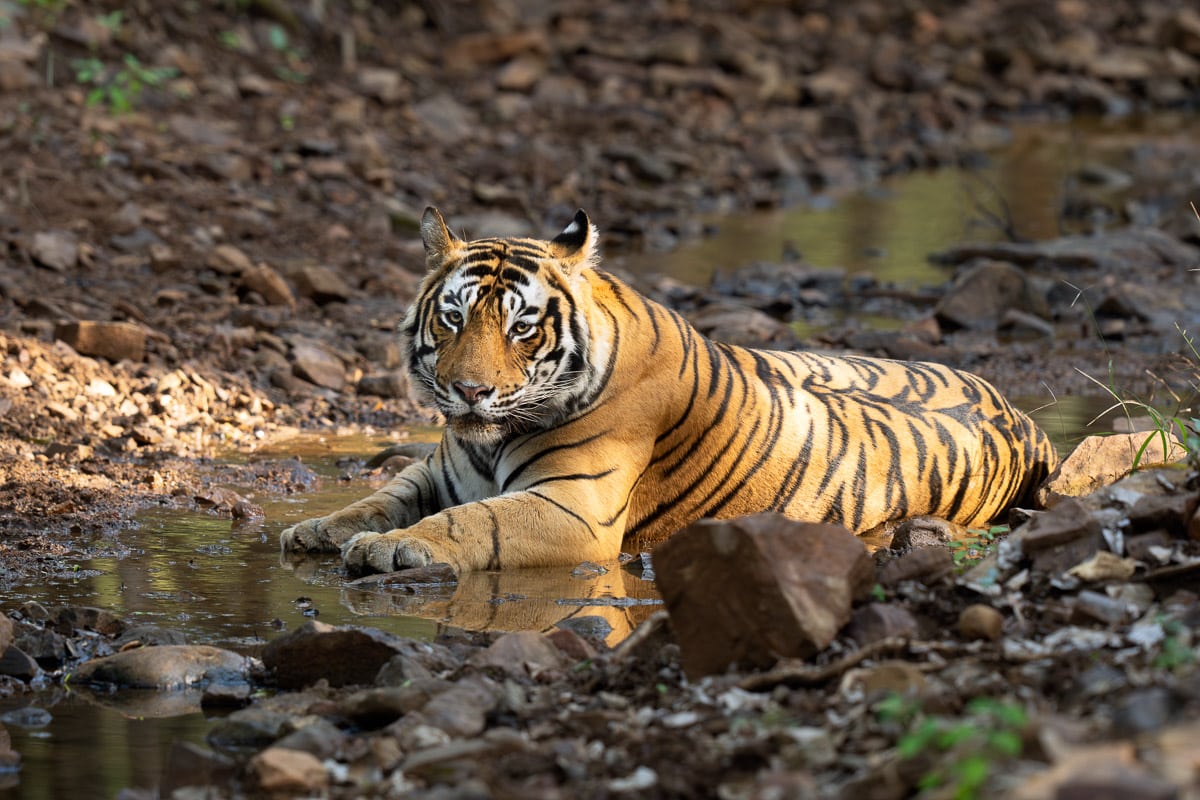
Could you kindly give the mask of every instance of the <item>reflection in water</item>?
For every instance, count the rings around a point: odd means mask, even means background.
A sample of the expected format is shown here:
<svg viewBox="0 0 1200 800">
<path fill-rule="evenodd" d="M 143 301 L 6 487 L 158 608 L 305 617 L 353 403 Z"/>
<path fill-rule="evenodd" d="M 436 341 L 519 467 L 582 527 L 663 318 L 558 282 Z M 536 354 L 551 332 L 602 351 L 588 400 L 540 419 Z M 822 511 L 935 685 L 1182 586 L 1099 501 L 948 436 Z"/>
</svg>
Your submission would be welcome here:
<svg viewBox="0 0 1200 800">
<path fill-rule="evenodd" d="M 603 565 L 603 574 L 591 569 L 554 568 L 477 572 L 462 576 L 457 586 L 416 593 L 396 588 L 367 590 L 346 587 L 341 594 L 342 602 L 357 613 L 367 616 L 398 614 L 415 615 L 467 630 L 531 630 L 546 631 L 571 618 L 591 617 L 603 621 L 598 629 L 594 620 L 588 620 L 590 630 L 608 630 L 607 643 L 614 645 L 623 639 L 661 603 L 654 583 L 635 576 L 615 563 Z"/>
<path fill-rule="evenodd" d="M 7 727 L 14 748 L 22 757 L 21 771 L 17 775 L 19 781 L 0 796 L 36 800 L 110 800 L 126 787 L 154 787 L 158 785 L 167 755 L 175 741 L 202 742 L 209 724 L 200 713 L 192 713 L 166 718 L 134 718 L 92 703 L 78 694 L 59 692 L 39 694 L 35 704 L 53 714 L 53 722 L 45 728 Z"/>
</svg>

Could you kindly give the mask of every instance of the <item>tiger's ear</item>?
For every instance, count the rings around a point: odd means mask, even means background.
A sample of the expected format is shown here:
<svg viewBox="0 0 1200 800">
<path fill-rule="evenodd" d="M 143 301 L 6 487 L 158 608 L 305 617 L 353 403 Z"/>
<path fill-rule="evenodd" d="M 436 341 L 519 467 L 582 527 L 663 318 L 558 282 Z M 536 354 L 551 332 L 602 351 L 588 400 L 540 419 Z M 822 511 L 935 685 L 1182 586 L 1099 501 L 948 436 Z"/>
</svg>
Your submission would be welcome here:
<svg viewBox="0 0 1200 800">
<path fill-rule="evenodd" d="M 433 270 L 443 265 L 450 254 L 457 249 L 461 241 L 449 231 L 440 212 L 435 208 L 431 206 L 426 208 L 423 214 L 420 227 L 428 267 Z"/>
<path fill-rule="evenodd" d="M 570 224 L 550 242 L 552 252 L 568 274 L 576 274 L 584 267 L 594 267 L 599 261 L 597 245 L 598 233 L 583 210 L 579 208 Z"/>
</svg>

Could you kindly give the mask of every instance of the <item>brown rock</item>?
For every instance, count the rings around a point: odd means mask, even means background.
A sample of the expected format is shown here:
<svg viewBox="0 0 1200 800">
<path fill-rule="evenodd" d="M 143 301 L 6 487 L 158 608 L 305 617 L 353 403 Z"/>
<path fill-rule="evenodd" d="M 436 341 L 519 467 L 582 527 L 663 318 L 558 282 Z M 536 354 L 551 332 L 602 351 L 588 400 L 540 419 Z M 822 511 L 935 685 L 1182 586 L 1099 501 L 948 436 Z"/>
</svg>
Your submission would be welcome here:
<svg viewBox="0 0 1200 800">
<path fill-rule="evenodd" d="M 1164 449 L 1162 436 L 1155 432 L 1088 436 L 1059 465 L 1038 490 L 1037 501 L 1049 509 L 1066 497 L 1081 497 L 1112 484 L 1135 469 L 1176 461 L 1186 454 L 1175 438 L 1167 437 L 1169 451 Z"/>
<path fill-rule="evenodd" d="M 477 666 L 499 668 L 514 676 L 536 676 L 545 671 L 562 669 L 566 664 L 563 655 L 553 642 L 541 633 L 534 631 L 517 631 L 504 634 L 486 649 L 473 656 L 469 662 Z"/>
<path fill-rule="evenodd" d="M 769 666 L 780 657 L 807 657 L 827 646 L 850 616 L 852 602 L 867 595 L 875 583 L 875 566 L 862 541 L 841 526 L 798 522 L 776 513 L 763 513 L 731 520 L 699 520 L 660 545 L 654 552 L 657 580 L 682 650 L 684 670 L 693 678 L 723 671 L 732 664 Z"/>
<path fill-rule="evenodd" d="M 63 341 L 81 354 L 106 358 L 115 362 L 123 359 L 138 362 L 144 358 L 146 334 L 144 329 L 132 323 L 120 322 L 77 321 L 60 324 L 55 327 L 55 337 Z"/>
<path fill-rule="evenodd" d="M 408 650 L 408 640 L 375 629 L 350 627 L 338 627 L 310 620 L 295 630 L 268 643 L 263 650 L 262 657 L 265 666 L 274 672 L 279 685 L 286 689 L 300 689 L 323 678 L 333 687 L 373 683 L 381 668 L 394 656 Z"/>
<path fill-rule="evenodd" d="M 12 643 L 14 638 L 12 621 L 5 615 L 0 612 L 0 653 L 5 652 Z"/>
<path fill-rule="evenodd" d="M 334 270 L 324 266 L 307 266 L 298 271 L 293 277 L 297 288 L 297 292 L 302 296 L 310 298 L 319 305 L 324 305 L 331 302 L 346 302 L 353 294 L 353 289 Z"/>
<path fill-rule="evenodd" d="M 310 753 L 278 747 L 269 747 L 252 758 L 248 765 L 248 771 L 258 789 L 264 792 L 292 796 L 312 795 L 320 793 L 327 787 L 329 779 L 322 762 Z"/>
<path fill-rule="evenodd" d="M 980 639 L 990 641 L 997 641 L 1002 634 L 1003 616 L 1000 612 L 989 606 L 981 604 L 973 604 L 964 609 L 960 614 L 958 622 L 959 633 L 964 639 L 971 640 Z"/>
<path fill-rule="evenodd" d="M 270 305 L 283 305 L 295 308 L 295 299 L 285 279 L 272 267 L 264 263 L 251 267 L 242 273 L 242 286 L 246 289 L 257 293 Z"/>
<path fill-rule="evenodd" d="M 217 272 L 228 275 L 242 274 L 249 271 L 253 268 L 253 263 L 243 251 L 233 245 L 222 244 L 215 247 L 206 260 L 205 264 L 209 268 Z"/>
</svg>

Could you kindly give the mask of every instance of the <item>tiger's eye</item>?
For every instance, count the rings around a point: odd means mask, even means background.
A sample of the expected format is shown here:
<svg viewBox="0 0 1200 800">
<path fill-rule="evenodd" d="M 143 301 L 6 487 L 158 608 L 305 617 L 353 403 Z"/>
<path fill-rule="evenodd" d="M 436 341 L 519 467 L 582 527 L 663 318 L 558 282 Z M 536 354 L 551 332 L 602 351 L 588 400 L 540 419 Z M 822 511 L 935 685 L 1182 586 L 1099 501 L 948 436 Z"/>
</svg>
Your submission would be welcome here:
<svg viewBox="0 0 1200 800">
<path fill-rule="evenodd" d="M 448 327 L 457 328 L 461 326 L 463 322 L 463 317 L 460 311 L 454 310 L 449 310 L 443 313 L 443 321 Z"/>
<path fill-rule="evenodd" d="M 517 321 L 512 326 L 510 332 L 512 336 L 517 337 L 525 336 L 532 331 L 534 326 L 531 323 L 523 321 Z"/>
</svg>

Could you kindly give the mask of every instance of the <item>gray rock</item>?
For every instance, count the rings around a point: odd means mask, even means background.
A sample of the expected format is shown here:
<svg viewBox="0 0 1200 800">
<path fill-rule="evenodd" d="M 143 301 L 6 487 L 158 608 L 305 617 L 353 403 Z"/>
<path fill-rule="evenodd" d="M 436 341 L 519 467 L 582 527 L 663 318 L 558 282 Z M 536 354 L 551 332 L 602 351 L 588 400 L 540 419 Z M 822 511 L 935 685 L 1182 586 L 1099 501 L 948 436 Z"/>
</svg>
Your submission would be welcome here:
<svg viewBox="0 0 1200 800">
<path fill-rule="evenodd" d="M 77 237 L 73 233 L 63 230 L 51 230 L 35 233 L 30 248 L 30 255 L 41 265 L 56 271 L 72 270 L 78 262 L 79 254 L 79 245 Z"/>
<path fill-rule="evenodd" d="M 995 330 L 1010 310 L 1028 310 L 1047 317 L 1049 313 L 1045 298 L 1031 285 L 1023 271 L 1009 263 L 997 261 L 989 261 L 972 266 L 960 274 L 938 305 L 935 312 L 938 321 L 953 328 Z"/>
</svg>

